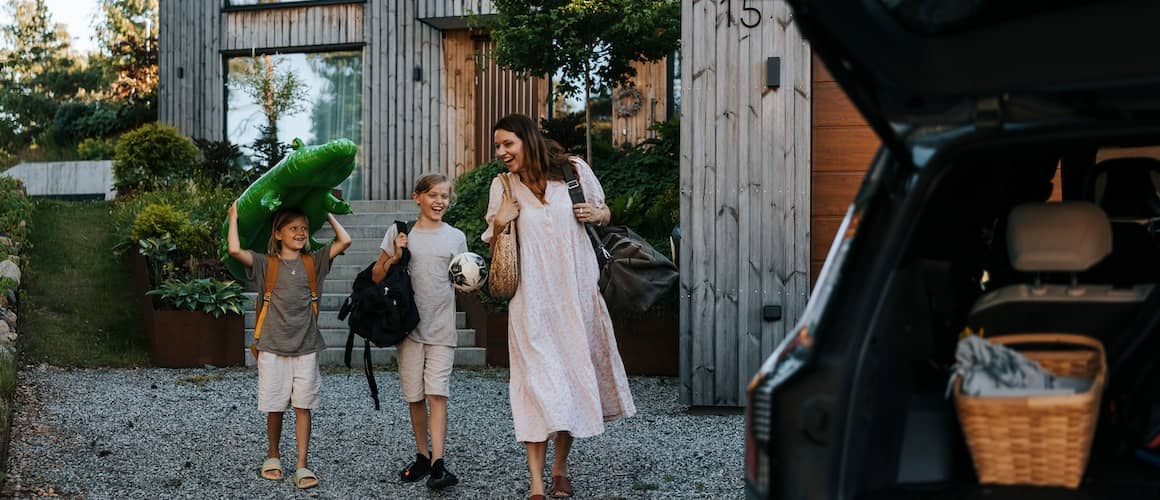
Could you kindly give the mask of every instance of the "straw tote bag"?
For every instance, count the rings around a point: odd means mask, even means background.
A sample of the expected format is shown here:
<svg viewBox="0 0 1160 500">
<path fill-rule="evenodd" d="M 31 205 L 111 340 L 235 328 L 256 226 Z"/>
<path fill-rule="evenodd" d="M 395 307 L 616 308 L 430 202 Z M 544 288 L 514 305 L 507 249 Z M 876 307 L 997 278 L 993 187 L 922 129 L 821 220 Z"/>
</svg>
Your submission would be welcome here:
<svg viewBox="0 0 1160 500">
<path fill-rule="evenodd" d="M 493 236 L 490 249 L 492 262 L 488 277 L 489 291 L 491 296 L 502 299 L 509 299 L 514 296 L 520 282 L 518 239 L 516 221 L 513 220 L 506 225 L 503 231 Z M 500 174 L 504 199 L 512 198 L 510 179 L 509 174 Z"/>
</svg>

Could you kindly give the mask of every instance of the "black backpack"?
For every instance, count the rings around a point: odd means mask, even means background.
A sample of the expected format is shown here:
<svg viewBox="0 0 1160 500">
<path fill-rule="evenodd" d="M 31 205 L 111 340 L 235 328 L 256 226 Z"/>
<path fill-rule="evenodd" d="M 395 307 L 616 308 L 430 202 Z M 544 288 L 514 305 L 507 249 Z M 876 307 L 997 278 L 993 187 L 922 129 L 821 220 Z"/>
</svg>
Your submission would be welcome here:
<svg viewBox="0 0 1160 500">
<path fill-rule="evenodd" d="M 346 298 L 338 315 L 338 320 L 348 319 L 349 331 L 344 358 L 346 366 L 350 368 L 355 334 L 364 339 L 364 366 L 376 411 L 380 408 L 377 385 L 373 373 L 370 344 L 385 348 L 395 345 L 404 339 L 419 323 L 419 315 L 415 301 L 409 273 L 407 269 L 410 257 L 410 251 L 405 247 L 399 262 L 391 266 L 385 278 L 377 284 L 372 280 L 374 261 L 356 276 L 352 286 L 352 293 Z M 408 234 L 408 225 L 401 221 L 394 221 L 400 234 Z"/>
</svg>

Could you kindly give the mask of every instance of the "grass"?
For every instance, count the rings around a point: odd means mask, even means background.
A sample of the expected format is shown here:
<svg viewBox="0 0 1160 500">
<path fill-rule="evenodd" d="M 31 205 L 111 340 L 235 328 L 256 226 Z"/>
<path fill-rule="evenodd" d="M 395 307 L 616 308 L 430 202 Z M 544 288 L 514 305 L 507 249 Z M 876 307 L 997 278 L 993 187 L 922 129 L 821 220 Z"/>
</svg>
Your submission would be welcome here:
<svg viewBox="0 0 1160 500">
<path fill-rule="evenodd" d="M 20 308 L 21 334 L 20 340 L 22 353 L 29 362 L 65 367 L 131 367 L 149 365 L 148 344 L 144 334 L 138 302 L 133 295 L 132 276 L 126 259 L 112 254 L 111 248 L 116 242 L 110 228 L 111 203 L 105 202 L 83 202 L 38 201 L 30 223 L 32 227 L 23 284 L 24 301 Z"/>
</svg>

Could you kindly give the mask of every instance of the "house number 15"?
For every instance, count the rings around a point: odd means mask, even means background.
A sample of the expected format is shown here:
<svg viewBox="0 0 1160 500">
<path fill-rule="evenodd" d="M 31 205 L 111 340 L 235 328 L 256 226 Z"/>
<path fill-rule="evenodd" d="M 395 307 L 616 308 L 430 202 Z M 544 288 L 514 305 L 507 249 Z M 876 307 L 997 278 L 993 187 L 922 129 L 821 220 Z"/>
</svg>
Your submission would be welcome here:
<svg viewBox="0 0 1160 500">
<path fill-rule="evenodd" d="M 757 26 L 761 23 L 762 17 L 760 10 L 756 8 L 747 6 L 747 0 L 740 0 L 742 14 L 738 18 L 741 25 L 747 28 L 753 28 Z M 727 25 L 732 27 L 733 21 L 732 0 L 723 0 L 727 8 Z"/>
</svg>

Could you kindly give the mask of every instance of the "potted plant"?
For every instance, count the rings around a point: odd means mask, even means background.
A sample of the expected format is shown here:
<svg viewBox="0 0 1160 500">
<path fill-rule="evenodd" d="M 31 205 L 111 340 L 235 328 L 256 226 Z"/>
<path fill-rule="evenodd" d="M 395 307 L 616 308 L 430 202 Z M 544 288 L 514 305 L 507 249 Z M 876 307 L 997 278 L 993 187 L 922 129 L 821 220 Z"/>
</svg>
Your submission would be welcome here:
<svg viewBox="0 0 1160 500">
<path fill-rule="evenodd" d="M 168 279 L 146 294 L 155 298 L 150 327 L 152 359 L 159 367 L 187 367 L 240 365 L 244 362 L 243 323 L 244 288 L 235 281 L 210 278 Z"/>
<path fill-rule="evenodd" d="M 244 304 L 247 299 L 240 284 L 226 277 L 226 272 L 217 261 L 206 256 L 214 243 L 205 230 L 191 220 L 189 214 L 166 203 L 144 204 L 134 219 L 131 236 L 136 237 L 138 259 L 136 283 L 142 298 L 143 318 L 150 342 L 151 356 L 155 364 L 164 367 L 187 367 L 241 365 L 244 361 Z"/>
</svg>

